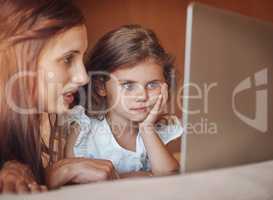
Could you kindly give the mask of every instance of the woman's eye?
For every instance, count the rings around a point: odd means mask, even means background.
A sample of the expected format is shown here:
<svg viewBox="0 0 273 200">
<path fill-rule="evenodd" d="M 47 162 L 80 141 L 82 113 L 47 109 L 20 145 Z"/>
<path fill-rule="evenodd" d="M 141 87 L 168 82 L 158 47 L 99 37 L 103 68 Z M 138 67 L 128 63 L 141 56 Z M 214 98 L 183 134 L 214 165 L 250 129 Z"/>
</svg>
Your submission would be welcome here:
<svg viewBox="0 0 273 200">
<path fill-rule="evenodd" d="M 147 89 L 151 90 L 160 88 L 160 82 L 150 82 L 152 83 L 148 83 L 146 86 Z"/>
<path fill-rule="evenodd" d="M 65 64 L 70 65 L 71 64 L 73 60 L 73 56 L 71 55 L 64 57 L 63 61 L 64 61 Z"/>
</svg>

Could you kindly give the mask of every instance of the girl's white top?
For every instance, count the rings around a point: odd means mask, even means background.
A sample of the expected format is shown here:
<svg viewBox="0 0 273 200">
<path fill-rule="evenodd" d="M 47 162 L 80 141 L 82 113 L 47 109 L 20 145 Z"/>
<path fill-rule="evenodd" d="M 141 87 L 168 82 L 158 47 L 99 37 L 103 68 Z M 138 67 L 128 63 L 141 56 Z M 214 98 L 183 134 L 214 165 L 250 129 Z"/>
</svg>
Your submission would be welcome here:
<svg viewBox="0 0 273 200">
<path fill-rule="evenodd" d="M 136 139 L 136 151 L 131 151 L 124 148 L 119 145 L 116 140 L 111 131 L 111 129 L 106 119 L 100 120 L 93 118 L 88 117 L 85 113 L 85 109 L 81 106 L 76 106 L 71 110 L 71 114 L 69 118 L 69 123 L 76 122 L 80 127 L 80 132 L 76 140 L 73 150 L 76 157 L 82 157 L 98 159 L 102 159 L 111 160 L 116 170 L 120 173 L 144 170 L 145 171 L 150 170 L 149 159 L 142 139 L 139 132 Z M 183 134 L 183 130 L 180 122 L 177 117 L 173 116 L 171 118 L 172 122 L 170 125 L 158 124 L 156 126 L 156 131 L 163 143 L 166 144 L 171 141 Z"/>
</svg>

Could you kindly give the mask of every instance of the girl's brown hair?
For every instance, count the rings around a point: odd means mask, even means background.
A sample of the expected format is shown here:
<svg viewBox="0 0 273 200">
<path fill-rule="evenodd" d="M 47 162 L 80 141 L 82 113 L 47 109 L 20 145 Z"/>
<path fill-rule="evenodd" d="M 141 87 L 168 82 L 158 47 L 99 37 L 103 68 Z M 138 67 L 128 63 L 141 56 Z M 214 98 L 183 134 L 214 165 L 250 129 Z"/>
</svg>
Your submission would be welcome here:
<svg viewBox="0 0 273 200">
<path fill-rule="evenodd" d="M 1 68 L 0 78 L 0 164 L 12 159 L 15 159 L 30 166 L 34 174 L 37 178 L 39 182 L 43 182 L 43 169 L 41 156 L 40 118 L 40 114 L 23 114 L 18 112 L 9 106 L 10 101 L 6 94 L 10 94 L 11 99 L 15 105 L 21 108 L 38 108 L 37 95 L 37 78 L 30 76 L 24 76 L 14 82 L 10 90 L 6 91 L 9 81 L 13 78 L 15 74 L 28 72 L 33 73 L 37 72 L 39 55 L 45 44 L 51 37 L 78 25 L 82 25 L 84 21 L 82 14 L 70 1 L 66 0 L 0 0 L 0 70 Z"/>
<path fill-rule="evenodd" d="M 91 80 L 92 82 L 91 87 L 91 106 L 89 102 L 89 113 L 95 113 L 95 116 L 101 117 L 100 113 L 106 108 L 106 98 L 101 96 L 97 92 L 97 84 L 103 84 L 109 77 L 104 76 L 97 72 L 110 73 L 122 67 L 131 67 L 148 59 L 153 61 L 163 67 L 164 75 L 168 85 L 170 85 L 173 78 L 173 72 L 174 68 L 173 63 L 173 58 L 165 51 L 156 35 L 152 30 L 144 28 L 139 25 L 125 25 L 107 33 L 96 43 L 95 47 L 91 50 L 90 55 L 86 64 L 87 69 L 93 73 Z M 92 109 L 90 112 L 90 105 Z"/>
</svg>

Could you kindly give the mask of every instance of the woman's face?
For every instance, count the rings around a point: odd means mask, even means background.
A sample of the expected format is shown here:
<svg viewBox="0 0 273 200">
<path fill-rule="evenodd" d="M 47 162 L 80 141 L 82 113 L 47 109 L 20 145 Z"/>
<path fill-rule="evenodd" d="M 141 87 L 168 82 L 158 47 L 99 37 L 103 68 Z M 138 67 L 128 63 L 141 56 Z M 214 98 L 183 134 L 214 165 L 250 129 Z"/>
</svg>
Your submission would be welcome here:
<svg viewBox="0 0 273 200">
<path fill-rule="evenodd" d="M 81 26 L 77 26 L 55 36 L 48 41 L 42 51 L 38 61 L 38 97 L 39 109 L 42 111 L 52 113 L 63 113 L 69 110 L 69 106 L 73 103 L 75 94 L 79 89 L 79 87 L 88 84 L 89 78 L 82 60 L 87 49 L 88 43 L 86 27 L 83 25 Z"/>
</svg>

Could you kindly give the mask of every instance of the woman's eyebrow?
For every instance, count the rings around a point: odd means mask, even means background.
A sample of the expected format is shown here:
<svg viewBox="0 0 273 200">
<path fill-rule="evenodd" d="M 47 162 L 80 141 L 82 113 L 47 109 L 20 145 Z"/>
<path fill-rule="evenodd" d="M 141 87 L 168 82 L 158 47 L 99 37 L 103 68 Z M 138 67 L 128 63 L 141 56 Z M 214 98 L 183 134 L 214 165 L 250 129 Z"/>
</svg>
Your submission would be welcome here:
<svg viewBox="0 0 273 200">
<path fill-rule="evenodd" d="M 148 83 L 155 82 L 159 82 L 163 80 L 159 79 L 155 79 L 147 82 Z"/>
<path fill-rule="evenodd" d="M 71 50 L 63 54 L 63 56 L 67 56 L 73 54 L 79 54 L 81 52 L 77 50 Z"/>
</svg>

